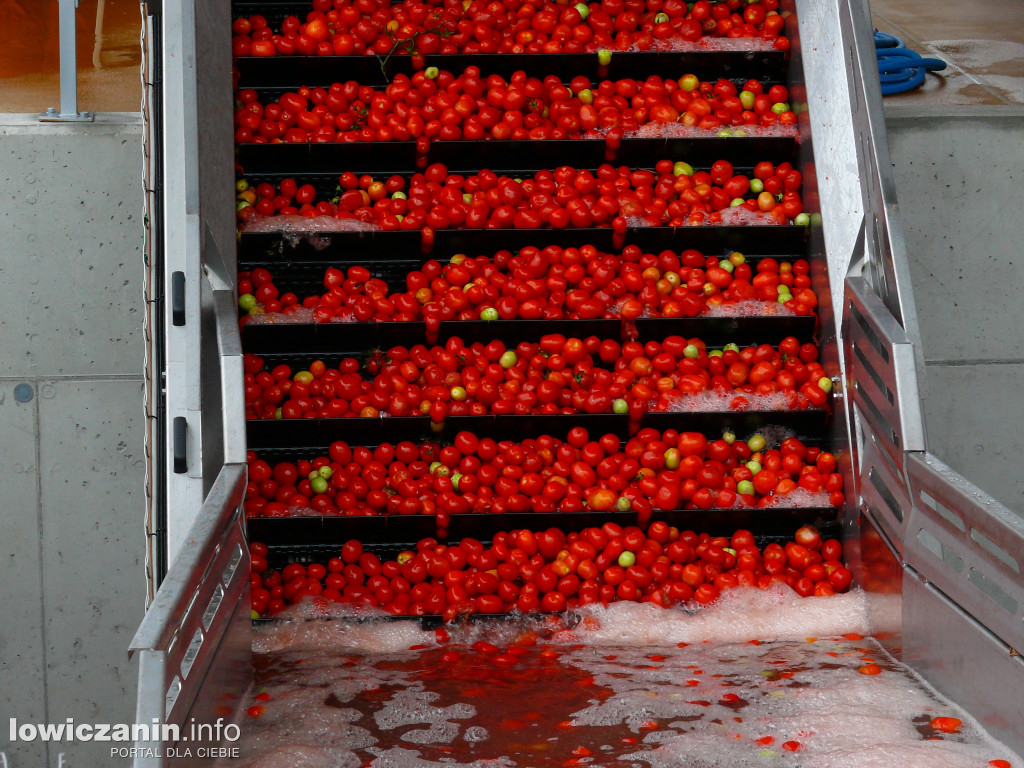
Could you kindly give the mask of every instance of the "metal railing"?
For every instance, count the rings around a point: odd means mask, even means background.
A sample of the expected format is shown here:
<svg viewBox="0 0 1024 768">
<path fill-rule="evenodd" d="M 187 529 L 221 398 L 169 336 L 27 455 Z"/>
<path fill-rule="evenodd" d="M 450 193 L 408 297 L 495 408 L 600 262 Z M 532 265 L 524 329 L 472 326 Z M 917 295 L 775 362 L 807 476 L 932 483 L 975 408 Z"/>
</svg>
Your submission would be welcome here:
<svg viewBox="0 0 1024 768">
<path fill-rule="evenodd" d="M 906 248 L 899 221 L 870 30 L 870 12 L 864 0 L 839 1 L 842 44 L 845 53 L 864 213 L 863 227 L 845 286 L 842 327 L 847 400 L 851 407 L 859 506 L 902 556 L 904 574 L 902 646 L 904 659 L 934 685 L 957 700 L 1012 749 L 1024 750 L 1024 735 L 1018 726 L 1024 721 L 1024 662 L 1019 651 L 1024 644 L 1024 520 L 929 453 L 921 400 L 924 393 L 924 365 Z"/>
<path fill-rule="evenodd" d="M 246 480 L 245 465 L 228 463 L 222 469 L 131 644 L 130 653 L 140 655 L 136 723 L 176 726 L 180 734 L 190 741 L 196 727 L 231 722 L 251 680 L 249 569 L 249 555 L 245 540 L 242 510 Z M 149 733 L 153 740 L 136 743 L 140 756 L 135 761 L 136 768 L 155 768 L 164 765 L 166 748 L 174 746 L 158 739 L 159 734 Z"/>
<path fill-rule="evenodd" d="M 50 107 L 40 115 L 39 120 L 47 122 L 90 122 L 94 120 L 94 113 L 86 111 L 79 111 L 78 106 L 77 81 L 77 60 L 76 15 L 79 0 L 59 0 L 59 42 L 60 82 L 60 109 Z M 102 24 L 103 0 L 99 0 L 97 11 L 98 27 Z"/>
</svg>

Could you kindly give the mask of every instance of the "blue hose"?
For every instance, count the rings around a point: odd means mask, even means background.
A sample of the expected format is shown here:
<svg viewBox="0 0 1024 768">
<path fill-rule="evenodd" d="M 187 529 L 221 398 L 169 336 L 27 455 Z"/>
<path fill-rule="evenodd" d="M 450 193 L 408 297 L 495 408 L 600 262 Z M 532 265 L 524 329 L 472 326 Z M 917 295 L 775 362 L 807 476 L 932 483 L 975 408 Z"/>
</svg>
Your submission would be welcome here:
<svg viewBox="0 0 1024 768">
<path fill-rule="evenodd" d="M 881 88 L 883 96 L 906 92 L 920 87 L 924 83 L 926 71 L 939 71 L 946 68 L 946 62 L 933 58 L 924 58 L 915 52 L 905 48 L 903 41 L 891 35 L 876 31 L 874 36 Z"/>
</svg>

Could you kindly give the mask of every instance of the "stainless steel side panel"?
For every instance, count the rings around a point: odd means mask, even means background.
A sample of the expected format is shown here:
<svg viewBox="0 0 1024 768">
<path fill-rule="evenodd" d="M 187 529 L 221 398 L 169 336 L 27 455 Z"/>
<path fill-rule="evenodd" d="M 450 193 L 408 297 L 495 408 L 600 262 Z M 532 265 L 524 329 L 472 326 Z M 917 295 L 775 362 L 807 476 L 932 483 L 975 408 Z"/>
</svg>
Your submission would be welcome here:
<svg viewBox="0 0 1024 768">
<path fill-rule="evenodd" d="M 1018 754 L 1024 754 L 1024 659 L 930 583 L 912 569 L 907 569 L 903 584 L 903 660 L 941 692 L 966 709 L 993 735 Z"/>
<path fill-rule="evenodd" d="M 909 467 L 914 506 L 907 523 L 905 557 L 920 577 L 933 585 L 1007 645 L 1024 649 L 1024 519 L 994 500 L 929 453 L 910 458 Z"/>
<path fill-rule="evenodd" d="M 131 652 L 141 655 L 136 723 L 176 724 L 184 746 L 186 740 L 196 755 L 195 747 L 210 740 L 196 740 L 197 727 L 232 723 L 251 680 L 251 652 L 249 594 L 249 557 L 244 535 L 242 509 L 246 480 L 245 465 L 224 465 L 131 645 Z M 151 751 L 134 762 L 137 768 L 155 768 L 166 764 L 166 749 L 177 745 L 172 741 L 135 744 Z M 190 765 L 189 761 L 174 759 L 172 765 Z"/>
</svg>

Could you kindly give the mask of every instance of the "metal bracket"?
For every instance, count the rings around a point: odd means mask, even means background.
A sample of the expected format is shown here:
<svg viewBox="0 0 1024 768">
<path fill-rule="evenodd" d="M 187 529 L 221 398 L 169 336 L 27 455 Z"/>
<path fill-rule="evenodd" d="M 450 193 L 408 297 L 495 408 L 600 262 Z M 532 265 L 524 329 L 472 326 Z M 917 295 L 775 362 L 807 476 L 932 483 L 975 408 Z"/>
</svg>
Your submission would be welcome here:
<svg viewBox="0 0 1024 768">
<path fill-rule="evenodd" d="M 60 110 L 50 107 L 38 117 L 41 122 L 94 122 L 94 112 L 78 111 L 77 81 L 76 10 L 78 6 L 78 0 L 59 0 L 60 81 Z"/>
</svg>

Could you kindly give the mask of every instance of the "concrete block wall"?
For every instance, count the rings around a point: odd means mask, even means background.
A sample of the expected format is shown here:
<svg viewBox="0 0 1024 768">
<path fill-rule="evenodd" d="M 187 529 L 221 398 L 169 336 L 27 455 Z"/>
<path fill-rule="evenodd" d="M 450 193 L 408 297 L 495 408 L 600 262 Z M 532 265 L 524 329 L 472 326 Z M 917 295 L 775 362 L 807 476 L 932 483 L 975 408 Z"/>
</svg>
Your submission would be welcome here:
<svg viewBox="0 0 1024 768">
<path fill-rule="evenodd" d="M 1024 258 L 1019 244 L 1024 242 L 1024 223 L 1019 192 L 1024 180 L 1024 107 L 927 108 L 890 106 L 885 113 L 901 218 L 913 280 L 926 366 L 924 410 L 930 450 L 972 482 L 1024 517 L 1024 473 L 1019 472 L 1024 456 L 1024 397 L 1019 393 L 1024 376 Z"/>
<path fill-rule="evenodd" d="M 0 631 L 0 753 L 6 753 L 8 768 L 92 768 L 126 763 L 110 756 L 109 744 L 9 742 L 9 718 L 28 723 L 133 723 L 137 672 L 127 657 L 127 646 L 144 613 L 145 496 L 144 492 L 142 123 L 139 114 L 107 114 L 92 124 L 40 124 L 31 116 L 0 115 L 0 511 L 0 587 L 6 608 Z"/>
</svg>

